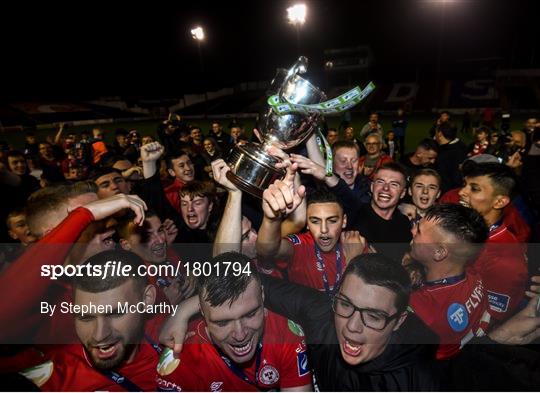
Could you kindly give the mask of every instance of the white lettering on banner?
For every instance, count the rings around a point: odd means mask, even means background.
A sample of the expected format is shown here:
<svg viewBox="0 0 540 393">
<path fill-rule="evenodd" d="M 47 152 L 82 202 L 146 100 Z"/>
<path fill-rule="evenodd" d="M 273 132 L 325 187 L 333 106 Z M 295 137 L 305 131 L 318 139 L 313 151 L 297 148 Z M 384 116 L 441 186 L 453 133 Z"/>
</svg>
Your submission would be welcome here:
<svg viewBox="0 0 540 393">
<path fill-rule="evenodd" d="M 413 99 L 417 95 L 419 87 L 418 83 L 411 82 L 413 83 L 395 83 L 385 102 L 404 102 Z"/>
<path fill-rule="evenodd" d="M 494 80 L 489 79 L 485 80 L 475 80 L 467 81 L 464 85 L 464 92 L 460 95 L 464 98 L 472 100 L 494 100 L 498 98 L 498 94 L 495 88 L 494 84 Z M 477 94 L 473 94 L 476 90 Z"/>
<path fill-rule="evenodd" d="M 469 314 L 472 314 L 472 311 L 478 307 L 478 306 L 481 302 L 484 295 L 484 289 L 482 283 L 483 282 L 479 282 L 477 286 L 474 289 L 469 298 L 465 303 L 465 305 Z"/>
<path fill-rule="evenodd" d="M 464 312 L 462 308 L 458 308 L 455 312 L 450 315 L 450 318 L 456 323 L 460 325 L 464 322 Z"/>
</svg>

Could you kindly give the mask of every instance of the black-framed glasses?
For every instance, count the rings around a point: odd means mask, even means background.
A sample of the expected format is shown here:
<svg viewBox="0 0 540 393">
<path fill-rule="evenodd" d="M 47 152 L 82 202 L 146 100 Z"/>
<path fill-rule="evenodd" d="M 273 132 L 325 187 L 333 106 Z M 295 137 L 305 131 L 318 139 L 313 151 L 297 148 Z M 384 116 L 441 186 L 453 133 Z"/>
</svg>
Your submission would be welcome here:
<svg viewBox="0 0 540 393">
<path fill-rule="evenodd" d="M 399 312 L 389 316 L 383 311 L 366 308 L 360 308 L 356 306 L 349 301 L 337 295 L 333 297 L 332 308 L 335 313 L 341 317 L 348 318 L 352 317 L 357 310 L 360 314 L 362 322 L 365 326 L 371 329 L 380 331 L 385 329 L 388 324 L 399 316 Z"/>
</svg>

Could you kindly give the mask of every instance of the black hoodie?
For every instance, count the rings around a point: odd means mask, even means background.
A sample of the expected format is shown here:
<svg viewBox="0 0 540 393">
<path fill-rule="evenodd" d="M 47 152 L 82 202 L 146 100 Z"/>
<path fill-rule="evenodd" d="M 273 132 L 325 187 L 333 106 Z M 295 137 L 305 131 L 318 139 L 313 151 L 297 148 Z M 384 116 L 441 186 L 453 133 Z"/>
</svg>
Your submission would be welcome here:
<svg viewBox="0 0 540 393">
<path fill-rule="evenodd" d="M 342 359 L 334 324 L 334 317 L 329 297 L 325 294 L 312 289 L 263 275 L 262 280 L 265 296 L 265 304 L 269 309 L 286 317 L 301 325 L 305 334 L 311 365 L 313 369 L 318 387 L 322 391 L 434 391 L 439 389 L 438 369 L 434 357 L 436 345 L 425 345 L 437 342 L 436 336 L 414 315 L 409 315 L 399 330 L 395 332 L 383 353 L 369 362 L 354 366 L 348 364 Z"/>
</svg>

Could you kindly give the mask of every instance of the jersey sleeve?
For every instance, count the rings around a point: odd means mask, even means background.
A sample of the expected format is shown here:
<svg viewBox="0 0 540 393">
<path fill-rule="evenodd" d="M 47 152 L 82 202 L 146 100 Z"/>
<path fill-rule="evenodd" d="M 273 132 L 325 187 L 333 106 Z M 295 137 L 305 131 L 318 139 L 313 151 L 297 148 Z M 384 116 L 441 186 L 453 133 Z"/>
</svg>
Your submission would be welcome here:
<svg viewBox="0 0 540 393">
<path fill-rule="evenodd" d="M 311 365 L 309 364 L 306 346 L 303 337 L 298 336 L 294 340 L 286 339 L 287 343 L 283 345 L 282 363 L 281 366 L 280 388 L 290 388 L 299 387 L 311 384 L 312 380 L 311 371 Z"/>
<path fill-rule="evenodd" d="M 13 299 L 13 301 L 0 301 L 0 341 L 15 337 L 20 337 L 26 332 L 35 327 L 36 319 L 35 309 L 43 298 L 52 282 L 50 277 L 42 277 L 41 270 L 43 265 L 59 265 L 63 264 L 74 243 L 83 231 L 94 219 L 92 213 L 84 207 L 79 207 L 73 211 L 56 227 L 48 234 L 35 244 L 29 247 L 0 277 L 0 299 Z"/>
</svg>

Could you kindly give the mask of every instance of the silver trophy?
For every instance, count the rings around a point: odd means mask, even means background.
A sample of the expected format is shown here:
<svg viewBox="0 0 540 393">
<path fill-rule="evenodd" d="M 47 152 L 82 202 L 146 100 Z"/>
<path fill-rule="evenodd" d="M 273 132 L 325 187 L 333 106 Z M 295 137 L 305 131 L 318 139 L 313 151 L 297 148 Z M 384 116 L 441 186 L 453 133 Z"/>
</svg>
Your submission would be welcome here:
<svg viewBox="0 0 540 393">
<path fill-rule="evenodd" d="M 279 115 L 272 106 L 268 105 L 260 115 L 259 132 L 261 143 L 252 142 L 234 147 L 231 151 L 226 161 L 232 170 L 227 173 L 227 178 L 242 190 L 261 198 L 263 191 L 276 180 L 284 178 L 285 170 L 274 167 L 281 160 L 268 154 L 268 149 L 273 145 L 285 150 L 291 149 L 304 141 L 317 129 L 321 122 L 322 116 L 316 113 L 309 114 L 291 113 Z M 271 83 L 270 95 L 277 95 L 284 102 L 307 105 L 320 103 L 326 99 L 326 94 L 298 74 L 307 72 L 307 58 L 302 56 L 289 70 L 279 70 L 277 75 Z"/>
</svg>

